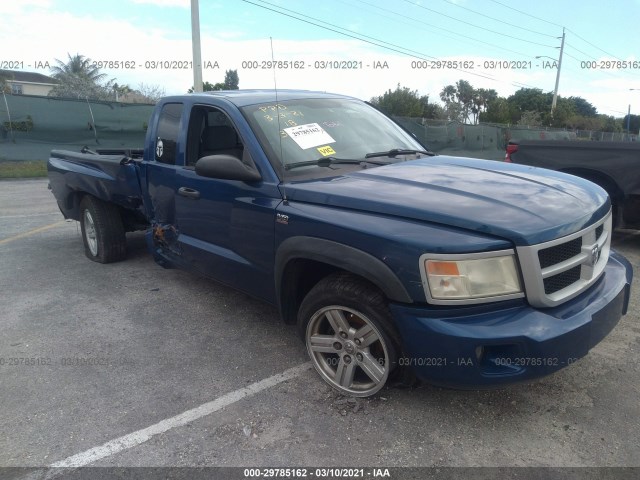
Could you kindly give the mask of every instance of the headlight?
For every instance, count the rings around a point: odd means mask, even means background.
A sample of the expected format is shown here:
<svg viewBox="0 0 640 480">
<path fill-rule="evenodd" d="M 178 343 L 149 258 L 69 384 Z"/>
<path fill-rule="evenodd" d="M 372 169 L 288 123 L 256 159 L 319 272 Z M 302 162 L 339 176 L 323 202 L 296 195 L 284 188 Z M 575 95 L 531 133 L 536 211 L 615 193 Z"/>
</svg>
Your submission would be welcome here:
<svg viewBox="0 0 640 480">
<path fill-rule="evenodd" d="M 505 251 L 458 255 L 423 255 L 420 260 L 420 265 L 427 298 L 434 304 L 478 303 L 520 297 L 524 296 L 516 263 L 514 251 Z"/>
</svg>

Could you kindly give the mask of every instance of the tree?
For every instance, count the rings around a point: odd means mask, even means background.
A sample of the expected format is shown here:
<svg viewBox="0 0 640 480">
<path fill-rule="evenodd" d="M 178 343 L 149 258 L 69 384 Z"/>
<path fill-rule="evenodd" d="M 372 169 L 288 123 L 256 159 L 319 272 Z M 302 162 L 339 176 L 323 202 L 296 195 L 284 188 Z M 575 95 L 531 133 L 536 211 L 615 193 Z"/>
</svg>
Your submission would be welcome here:
<svg viewBox="0 0 640 480">
<path fill-rule="evenodd" d="M 66 63 L 56 58 L 57 65 L 51 68 L 52 75 L 59 83 L 50 91 L 49 96 L 60 97 L 69 97 L 86 98 L 102 100 L 110 100 L 113 96 L 113 89 L 114 79 L 102 83 L 108 75 L 101 73 L 99 69 L 91 59 L 79 54 L 72 56 L 68 54 L 69 59 Z"/>
<path fill-rule="evenodd" d="M 228 70 L 225 72 L 224 87 L 225 90 L 239 90 L 239 78 L 237 70 Z"/>
<path fill-rule="evenodd" d="M 542 116 L 541 112 L 533 111 L 524 111 L 521 116 L 517 123 L 518 125 L 529 126 L 541 126 L 542 122 L 541 118 Z"/>
<path fill-rule="evenodd" d="M 427 119 L 447 120 L 447 115 L 443 107 L 438 104 L 430 103 L 425 106 L 424 111 L 423 118 Z"/>
<path fill-rule="evenodd" d="M 129 85 L 119 85 L 118 83 L 114 83 L 112 87 L 115 97 L 116 101 L 121 101 L 128 95 L 133 92 L 133 91 Z"/>
<path fill-rule="evenodd" d="M 156 103 L 162 97 L 165 95 L 165 89 L 158 85 L 155 85 L 140 83 L 137 90 L 135 92 L 139 94 L 143 97 L 143 100 L 152 103 Z"/>
<path fill-rule="evenodd" d="M 565 125 L 566 127 L 577 130 L 602 130 L 602 123 L 601 119 L 596 116 L 573 115 L 566 120 Z"/>
<path fill-rule="evenodd" d="M 599 114 L 598 117 L 600 120 L 602 126 L 601 129 L 607 132 L 623 132 L 623 127 L 622 125 L 623 121 L 612 116 L 605 115 L 603 114 Z M 626 122 L 624 127 L 626 129 Z M 639 122 L 640 124 L 640 117 Z"/>
<path fill-rule="evenodd" d="M 520 112 L 514 112 L 511 105 L 505 97 L 497 97 L 487 103 L 486 111 L 479 113 L 479 121 L 483 122 L 505 124 L 514 124 L 520 117 Z"/>
<path fill-rule="evenodd" d="M 457 93 L 458 101 L 461 106 L 462 121 L 464 122 L 468 121 L 469 118 L 472 111 L 475 93 L 473 86 L 467 81 L 463 80 L 459 80 L 456 84 Z"/>
<path fill-rule="evenodd" d="M 515 110 L 521 112 L 532 111 L 541 113 L 546 112 L 550 112 L 552 101 L 552 95 L 550 92 L 545 94 L 541 89 L 533 88 L 521 88 L 506 99 Z"/>
<path fill-rule="evenodd" d="M 401 87 L 399 83 L 394 91 L 390 89 L 381 96 L 371 98 L 370 102 L 388 115 L 416 117 L 425 117 L 428 110 L 428 96 L 420 96 L 417 91 L 413 91 L 406 87 Z M 434 109 L 430 110 L 435 113 Z"/>
<path fill-rule="evenodd" d="M 473 123 L 476 124 L 479 122 L 480 114 L 486 111 L 490 103 L 494 101 L 498 98 L 497 92 L 493 89 L 489 89 L 479 88 L 474 91 L 472 102 L 472 107 L 471 111 L 473 115 Z"/>
<path fill-rule="evenodd" d="M 85 78 L 74 76 L 70 76 L 62 80 L 49 92 L 49 96 L 55 97 L 84 98 L 96 100 L 112 100 L 114 96 L 111 81 L 103 85 L 93 83 Z"/>
<path fill-rule="evenodd" d="M 571 118 L 576 115 L 576 108 L 574 103 L 567 98 L 558 97 L 556 107 L 554 110 L 552 115 L 550 109 L 548 113 L 543 116 L 544 120 L 544 124 L 559 128 L 571 128 L 569 124 Z"/>
<path fill-rule="evenodd" d="M 572 103 L 577 114 L 578 115 L 586 117 L 597 117 L 597 109 L 590 103 L 586 100 L 580 97 L 574 97 L 572 96 L 567 99 Z"/>
<path fill-rule="evenodd" d="M 550 112 L 554 93 L 535 88 L 521 88 L 507 98 L 500 97 L 494 89 L 475 88 L 466 80 L 460 80 L 454 84 L 445 86 L 439 94 L 445 107 L 429 102 L 428 96 L 420 97 L 417 92 L 398 85 L 394 91 L 388 90 L 385 94 L 371 99 L 371 103 L 377 106 L 388 114 L 465 122 L 471 121 L 475 124 L 482 122 L 514 125 L 547 126 L 585 130 L 599 130 L 611 132 L 618 132 L 626 130 L 626 120 L 598 114 L 596 108 L 584 98 L 575 96 L 567 97 L 558 96 L 553 116 Z M 640 116 L 634 114 L 631 118 L 631 132 L 640 131 Z"/>
<path fill-rule="evenodd" d="M 460 104 L 457 98 L 457 91 L 456 87 L 452 85 L 449 85 L 444 87 L 440 94 L 440 98 L 444 103 L 444 109 L 446 113 L 449 120 L 454 121 L 460 121 L 462 114 L 462 109 Z"/>
<path fill-rule="evenodd" d="M 551 109 L 553 101 L 553 93 L 549 92 L 543 93 L 542 89 L 530 88 L 521 88 L 507 99 L 513 111 L 522 115 L 526 112 L 536 112 L 540 114 L 541 125 L 545 125 L 562 128 L 570 127 L 570 119 L 574 118 L 581 111 L 590 116 L 595 112 L 595 108 L 587 101 L 579 97 L 575 97 L 565 98 L 558 95 L 556 106 L 552 116 Z"/>
<path fill-rule="evenodd" d="M 66 63 L 56 58 L 57 65 L 51 67 L 52 76 L 57 79 L 62 80 L 69 76 L 81 77 L 96 83 L 98 83 L 106 78 L 106 74 L 100 72 L 98 67 L 93 63 L 91 59 L 79 54 L 72 57 L 69 53 L 68 55 L 69 61 Z"/>
<path fill-rule="evenodd" d="M 630 116 L 629 129 L 630 133 L 638 133 L 640 129 L 640 115 L 631 114 Z M 629 119 L 628 113 L 623 119 L 622 124 L 623 122 L 623 127 L 624 131 L 627 131 L 627 123 Z"/>
<path fill-rule="evenodd" d="M 165 89 L 158 85 L 140 83 L 137 89 L 134 89 L 127 84 L 122 85 L 115 83 L 111 87 L 113 92 L 112 96 L 117 101 L 125 103 L 135 103 L 152 104 L 156 103 L 159 99 L 165 95 Z"/>
<path fill-rule="evenodd" d="M 223 83 L 219 83 L 213 84 L 207 81 L 203 81 L 203 92 L 212 91 L 217 91 L 222 90 L 224 89 L 224 85 Z M 188 89 L 188 93 L 194 93 L 194 87 L 192 87 Z"/>
<path fill-rule="evenodd" d="M 487 105 L 490 100 L 497 96 L 497 92 L 493 90 L 480 89 L 476 90 L 468 81 L 460 79 L 455 85 L 449 85 L 444 87 L 440 94 L 440 98 L 444 102 L 446 111 L 450 120 L 454 121 L 467 122 L 470 120 L 474 123 L 478 123 L 479 115 L 482 110 L 487 108 Z"/>
<path fill-rule="evenodd" d="M 213 84 L 207 81 L 203 81 L 203 92 L 211 91 L 230 90 L 239 90 L 239 78 L 237 70 L 227 70 L 225 73 L 225 77 L 224 82 L 220 82 Z M 194 93 L 194 87 L 188 88 L 188 93 Z"/>
<path fill-rule="evenodd" d="M 8 80 L 11 78 L 9 73 L 0 72 L 0 93 L 4 92 L 5 93 L 11 93 L 11 88 L 8 82 Z"/>
</svg>

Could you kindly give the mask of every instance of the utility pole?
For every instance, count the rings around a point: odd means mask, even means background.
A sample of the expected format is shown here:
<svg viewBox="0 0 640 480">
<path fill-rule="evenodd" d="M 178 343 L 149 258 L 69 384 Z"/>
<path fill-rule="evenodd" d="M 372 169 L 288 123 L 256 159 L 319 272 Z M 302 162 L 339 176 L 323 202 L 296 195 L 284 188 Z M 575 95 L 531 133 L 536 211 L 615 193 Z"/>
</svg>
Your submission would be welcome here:
<svg viewBox="0 0 640 480">
<path fill-rule="evenodd" d="M 202 92 L 203 90 L 202 70 L 201 51 L 200 32 L 199 9 L 199 0 L 191 0 L 191 13 L 192 35 L 193 64 L 194 80 L 194 92 Z"/>
<path fill-rule="evenodd" d="M 627 131 L 629 135 L 630 133 L 630 115 L 631 105 L 630 103 L 628 107 L 627 124 Z M 639 91 L 640 89 L 640 88 L 629 88 L 629 91 Z M 639 131 L 639 135 L 640 137 L 640 133 Z"/>
<path fill-rule="evenodd" d="M 554 93 L 551 110 L 551 117 L 553 117 L 554 111 L 556 107 L 560 75 L 563 55 L 563 51 L 565 40 L 565 30 L 563 26 L 562 42 L 561 43 L 559 59 L 556 79 Z"/>
</svg>

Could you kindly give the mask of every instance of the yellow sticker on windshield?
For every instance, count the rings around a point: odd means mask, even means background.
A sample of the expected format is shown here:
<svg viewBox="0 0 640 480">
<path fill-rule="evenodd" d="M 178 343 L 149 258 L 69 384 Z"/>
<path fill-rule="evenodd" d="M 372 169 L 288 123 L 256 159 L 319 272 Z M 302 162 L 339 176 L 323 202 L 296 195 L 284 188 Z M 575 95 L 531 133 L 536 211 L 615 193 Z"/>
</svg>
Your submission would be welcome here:
<svg viewBox="0 0 640 480">
<path fill-rule="evenodd" d="M 318 147 L 317 149 L 323 156 L 327 156 L 332 155 L 336 153 L 331 146 L 324 146 L 322 147 Z"/>
</svg>

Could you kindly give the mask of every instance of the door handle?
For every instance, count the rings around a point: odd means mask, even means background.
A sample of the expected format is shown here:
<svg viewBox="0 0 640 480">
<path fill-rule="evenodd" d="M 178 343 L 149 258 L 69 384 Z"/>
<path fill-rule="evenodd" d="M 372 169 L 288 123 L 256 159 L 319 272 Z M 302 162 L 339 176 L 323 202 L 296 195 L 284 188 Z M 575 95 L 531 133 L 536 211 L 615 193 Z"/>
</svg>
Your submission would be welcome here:
<svg viewBox="0 0 640 480">
<path fill-rule="evenodd" d="M 196 190 L 186 187 L 180 187 L 178 190 L 179 195 L 194 199 L 199 199 L 200 197 L 200 192 Z"/>
</svg>

